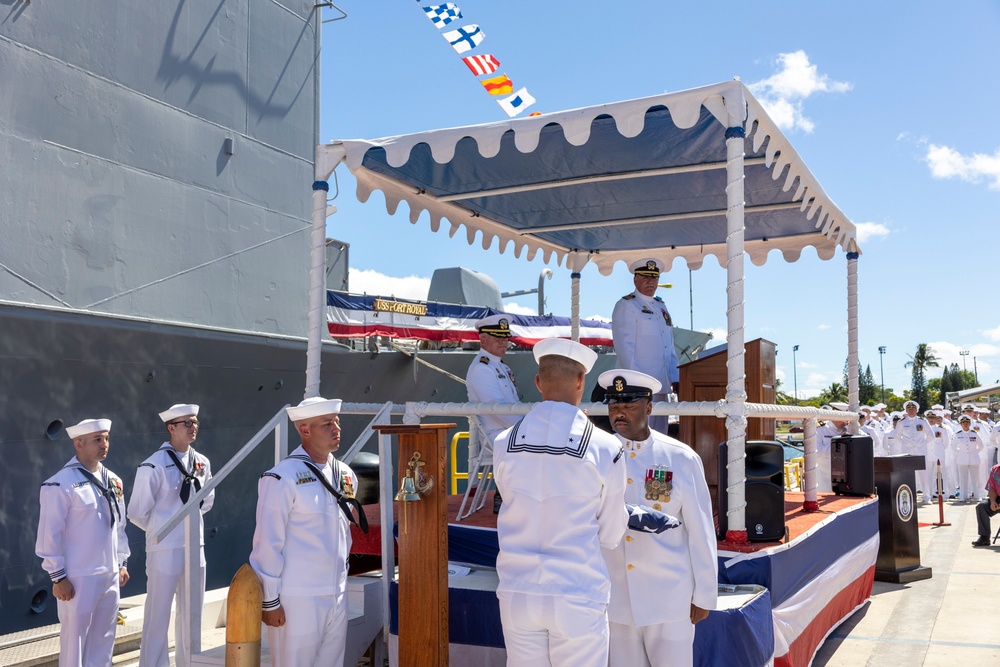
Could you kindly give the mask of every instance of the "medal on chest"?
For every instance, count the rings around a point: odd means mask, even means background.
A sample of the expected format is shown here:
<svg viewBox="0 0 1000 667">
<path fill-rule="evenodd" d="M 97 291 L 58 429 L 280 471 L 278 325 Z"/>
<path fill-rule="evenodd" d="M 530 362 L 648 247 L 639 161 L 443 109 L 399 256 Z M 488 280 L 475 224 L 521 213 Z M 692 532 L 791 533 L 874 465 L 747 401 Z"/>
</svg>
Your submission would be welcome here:
<svg viewBox="0 0 1000 667">
<path fill-rule="evenodd" d="M 341 477 L 341 488 L 343 496 L 347 498 L 355 498 L 355 493 L 353 484 L 349 476 L 342 474 Z"/>
<path fill-rule="evenodd" d="M 655 466 L 655 467 L 647 469 L 645 479 L 645 500 L 654 501 L 669 502 L 672 490 L 672 471 L 667 470 L 665 466 Z"/>
</svg>

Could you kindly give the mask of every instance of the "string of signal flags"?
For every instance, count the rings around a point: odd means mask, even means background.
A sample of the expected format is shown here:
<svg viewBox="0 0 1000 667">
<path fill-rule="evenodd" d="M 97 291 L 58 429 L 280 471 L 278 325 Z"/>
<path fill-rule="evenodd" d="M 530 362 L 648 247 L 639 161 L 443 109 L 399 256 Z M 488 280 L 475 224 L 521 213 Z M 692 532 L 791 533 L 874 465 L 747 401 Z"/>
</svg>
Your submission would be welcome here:
<svg viewBox="0 0 1000 667">
<path fill-rule="evenodd" d="M 493 54 L 474 54 L 463 57 L 462 60 L 477 79 L 489 95 L 493 96 L 500 107 L 509 117 L 513 118 L 536 102 L 524 86 L 515 91 L 513 82 L 507 75 L 491 76 L 499 70 L 500 62 Z M 485 40 L 485 35 L 478 24 L 471 24 L 440 33 L 459 55 L 475 50 Z M 454 3 L 449 2 L 442 4 L 421 6 L 427 18 L 440 30 L 457 20 L 464 18 L 460 8 Z M 528 115 L 535 116 L 541 113 L 536 111 Z M 419 4 L 426 0 L 416 0 Z"/>
</svg>

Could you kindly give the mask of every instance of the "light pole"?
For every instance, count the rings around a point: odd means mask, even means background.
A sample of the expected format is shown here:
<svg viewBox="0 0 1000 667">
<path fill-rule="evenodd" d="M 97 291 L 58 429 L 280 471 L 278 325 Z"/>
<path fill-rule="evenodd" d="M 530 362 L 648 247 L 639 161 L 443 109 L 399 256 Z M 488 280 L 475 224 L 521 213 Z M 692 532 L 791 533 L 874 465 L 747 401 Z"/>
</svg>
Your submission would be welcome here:
<svg viewBox="0 0 1000 667">
<path fill-rule="evenodd" d="M 793 372 L 794 394 L 795 404 L 798 405 L 797 386 L 797 370 L 796 353 L 799 348 L 799 345 L 793 345 Z"/>
<path fill-rule="evenodd" d="M 977 357 L 973 356 L 974 366 L 974 374 L 976 382 L 977 387 L 979 386 L 978 373 L 977 367 L 976 358 Z"/>
<path fill-rule="evenodd" d="M 966 361 L 966 357 L 971 353 L 967 350 L 962 350 L 958 352 L 962 356 L 963 362 L 963 373 L 967 372 Z"/>
<path fill-rule="evenodd" d="M 881 391 L 881 402 L 884 403 L 885 402 L 884 379 L 883 356 L 886 352 L 886 346 L 879 346 L 878 350 L 880 357 L 880 369 Z"/>
</svg>

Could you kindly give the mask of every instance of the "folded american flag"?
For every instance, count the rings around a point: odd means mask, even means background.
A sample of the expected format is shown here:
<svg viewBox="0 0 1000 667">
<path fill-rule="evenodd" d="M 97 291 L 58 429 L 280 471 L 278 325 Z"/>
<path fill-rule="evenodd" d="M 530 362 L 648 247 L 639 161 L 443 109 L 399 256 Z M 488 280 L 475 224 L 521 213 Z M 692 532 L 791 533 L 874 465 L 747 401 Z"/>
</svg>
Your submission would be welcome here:
<svg viewBox="0 0 1000 667">
<path fill-rule="evenodd" d="M 675 517 L 666 514 L 660 511 L 641 505 L 633 505 L 626 503 L 626 508 L 629 514 L 628 528 L 633 531 L 658 534 L 681 525 L 681 521 Z"/>
</svg>

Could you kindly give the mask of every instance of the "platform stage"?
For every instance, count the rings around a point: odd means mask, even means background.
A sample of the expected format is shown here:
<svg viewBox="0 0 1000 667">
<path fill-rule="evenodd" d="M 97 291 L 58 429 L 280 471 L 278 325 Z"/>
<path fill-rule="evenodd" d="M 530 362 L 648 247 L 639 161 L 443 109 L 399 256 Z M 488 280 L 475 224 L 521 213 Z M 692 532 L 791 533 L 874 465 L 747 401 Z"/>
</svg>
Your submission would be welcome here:
<svg viewBox="0 0 1000 667">
<path fill-rule="evenodd" d="M 695 664 L 700 667 L 723 665 L 757 667 L 773 662 L 778 667 L 807 667 L 826 636 L 870 597 L 879 542 L 877 500 L 873 497 L 849 497 L 819 494 L 819 511 L 804 512 L 802 494 L 785 492 L 785 518 L 789 542 L 761 542 L 741 545 L 719 542 L 720 607 L 696 627 Z M 449 578 L 449 615 L 452 664 L 503 665 L 505 658 L 495 589 L 496 572 L 477 568 L 494 568 L 498 546 L 491 498 L 483 510 L 459 524 L 454 522 L 461 496 L 450 496 L 449 501 L 449 561 L 473 568 L 467 575 L 459 567 Z M 379 554 L 380 532 L 378 506 L 365 506 L 371 528 L 367 537 L 355 530 L 352 554 Z M 391 632 L 395 633 L 396 604 L 393 592 Z"/>
</svg>

